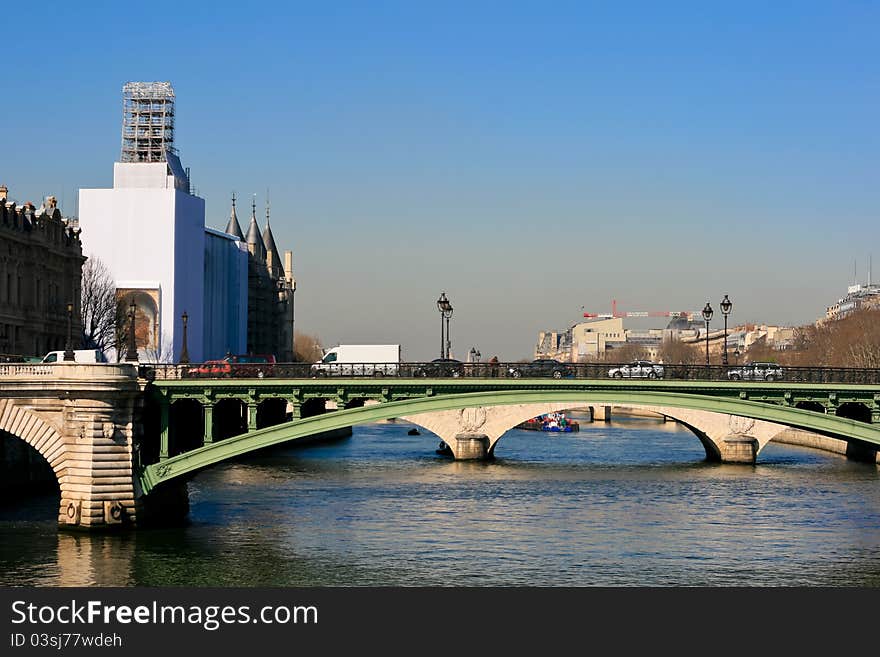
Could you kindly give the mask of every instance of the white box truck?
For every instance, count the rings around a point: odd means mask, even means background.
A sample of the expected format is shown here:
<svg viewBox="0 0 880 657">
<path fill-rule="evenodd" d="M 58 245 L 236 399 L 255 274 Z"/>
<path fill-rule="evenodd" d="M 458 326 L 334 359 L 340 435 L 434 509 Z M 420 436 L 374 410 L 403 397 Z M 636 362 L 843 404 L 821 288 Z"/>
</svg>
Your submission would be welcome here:
<svg viewBox="0 0 880 657">
<path fill-rule="evenodd" d="M 372 376 L 376 377 L 397 375 L 401 358 L 401 349 L 399 344 L 386 344 L 382 345 L 338 345 L 327 350 L 321 360 L 311 366 L 311 375 L 316 377 L 325 376 Z"/>
</svg>

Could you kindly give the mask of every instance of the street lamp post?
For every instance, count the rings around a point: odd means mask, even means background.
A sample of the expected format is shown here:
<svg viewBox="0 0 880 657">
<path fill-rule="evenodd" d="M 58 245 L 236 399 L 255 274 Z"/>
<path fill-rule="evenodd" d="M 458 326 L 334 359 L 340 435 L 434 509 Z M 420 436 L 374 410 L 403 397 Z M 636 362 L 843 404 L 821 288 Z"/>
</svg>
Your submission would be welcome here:
<svg viewBox="0 0 880 657">
<path fill-rule="evenodd" d="M 72 342 L 72 319 L 74 304 L 72 303 L 67 303 L 66 307 L 67 317 L 67 338 L 64 355 L 63 356 L 63 361 L 68 362 L 75 362 L 75 355 Z"/>
<path fill-rule="evenodd" d="M 724 318 L 724 342 L 722 360 L 724 366 L 728 366 L 728 347 L 727 340 L 728 316 L 732 309 L 732 303 L 726 293 L 720 304 L 720 308 Z"/>
<path fill-rule="evenodd" d="M 707 368 L 710 364 L 709 355 L 709 324 L 714 312 L 709 303 L 708 300 L 705 306 L 701 313 L 706 325 L 706 364 Z"/>
<path fill-rule="evenodd" d="M 453 313 L 453 308 L 444 291 L 441 295 L 437 302 L 438 309 L 441 315 L 441 358 L 448 358 L 450 353 L 451 343 L 449 327 L 449 322 Z M 444 321 L 445 323 L 445 338 L 444 335 Z"/>
<path fill-rule="evenodd" d="M 182 347 L 179 362 L 186 364 L 190 362 L 187 343 L 187 330 L 188 316 L 185 310 L 181 315 L 183 332 L 182 339 Z"/>
<path fill-rule="evenodd" d="M 128 345 L 125 360 L 131 362 L 138 362 L 138 356 L 135 338 L 135 331 L 136 305 L 134 301 L 132 301 L 129 307 L 129 311 L 128 315 L 129 321 L 129 326 Z"/>
</svg>

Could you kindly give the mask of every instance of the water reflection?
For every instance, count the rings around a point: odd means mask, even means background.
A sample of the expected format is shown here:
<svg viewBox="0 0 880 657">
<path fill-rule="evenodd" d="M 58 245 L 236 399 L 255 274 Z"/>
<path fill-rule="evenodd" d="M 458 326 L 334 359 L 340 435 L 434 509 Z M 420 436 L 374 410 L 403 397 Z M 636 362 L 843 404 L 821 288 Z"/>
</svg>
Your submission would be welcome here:
<svg viewBox="0 0 880 657">
<path fill-rule="evenodd" d="M 204 472 L 190 481 L 191 519 L 189 526 L 119 535 L 60 534 L 56 528 L 57 499 L 27 508 L 0 509 L 0 568 L 5 585 L 184 585 L 205 586 L 514 585 L 579 586 L 602 585 L 777 585 L 880 586 L 880 484 L 877 466 L 849 462 L 839 456 L 788 446 L 767 446 L 756 466 L 707 464 L 697 437 L 676 424 L 641 418 L 582 425 L 576 434 L 511 431 L 498 443 L 495 462 L 453 462 L 433 453 L 438 439 L 427 432 L 409 437 L 406 423 L 359 426 L 350 440 L 296 449 L 280 449 Z"/>
</svg>

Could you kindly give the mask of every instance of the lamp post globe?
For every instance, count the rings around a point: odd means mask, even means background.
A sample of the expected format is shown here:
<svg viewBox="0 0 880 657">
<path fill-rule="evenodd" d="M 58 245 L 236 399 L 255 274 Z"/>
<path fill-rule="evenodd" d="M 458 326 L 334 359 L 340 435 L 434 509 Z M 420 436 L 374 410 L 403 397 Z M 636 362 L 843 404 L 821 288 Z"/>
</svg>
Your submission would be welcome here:
<svg viewBox="0 0 880 657">
<path fill-rule="evenodd" d="M 724 318 L 724 341 L 722 361 L 724 366 L 728 365 L 728 356 L 727 333 L 727 321 L 733 305 L 726 293 L 720 304 L 721 311 Z"/>
<path fill-rule="evenodd" d="M 706 364 L 707 368 L 710 364 L 709 355 L 709 324 L 714 312 L 708 300 L 701 313 L 706 325 Z"/>
</svg>

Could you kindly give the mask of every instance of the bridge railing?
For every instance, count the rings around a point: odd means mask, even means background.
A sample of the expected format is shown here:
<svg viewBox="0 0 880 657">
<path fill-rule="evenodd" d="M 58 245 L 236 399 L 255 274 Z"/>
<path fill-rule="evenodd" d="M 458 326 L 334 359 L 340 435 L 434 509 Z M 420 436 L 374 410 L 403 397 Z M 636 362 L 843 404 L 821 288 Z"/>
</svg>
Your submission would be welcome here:
<svg viewBox="0 0 880 657">
<path fill-rule="evenodd" d="M 250 363 L 234 364 L 210 362 L 185 364 L 152 364 L 139 366 L 140 376 L 147 379 L 166 380 L 189 379 L 308 379 L 342 377 L 371 378 L 421 378 L 444 379 L 472 378 L 487 379 L 547 378 L 564 379 L 640 379 L 698 381 L 740 381 L 816 383 L 880 384 L 880 369 L 868 368 L 778 367 L 756 369 L 746 365 L 656 365 L 650 368 L 628 368 L 626 363 L 526 363 L 518 362 L 442 363 L 426 362 L 327 364 L 317 367 L 310 363 Z M 36 365 L 14 365 L 4 367 L 48 367 Z"/>
</svg>

